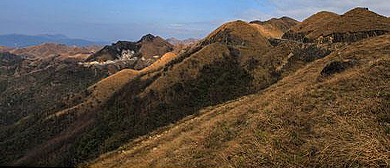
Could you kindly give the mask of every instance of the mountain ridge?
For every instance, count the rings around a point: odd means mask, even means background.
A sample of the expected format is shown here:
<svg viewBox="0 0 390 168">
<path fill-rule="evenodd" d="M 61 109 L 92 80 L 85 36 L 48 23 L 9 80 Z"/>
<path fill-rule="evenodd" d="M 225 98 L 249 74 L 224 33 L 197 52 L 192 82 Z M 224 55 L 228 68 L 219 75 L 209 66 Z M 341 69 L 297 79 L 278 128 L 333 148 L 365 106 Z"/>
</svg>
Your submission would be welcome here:
<svg viewBox="0 0 390 168">
<path fill-rule="evenodd" d="M 139 70 L 124 69 L 72 94 L 45 113 L 18 119 L 1 129 L 1 148 L 7 148 L 7 157 L 1 158 L 0 163 L 15 165 L 26 165 L 108 167 L 218 167 L 296 167 L 300 166 L 313 167 L 328 165 L 336 167 L 355 166 L 385 166 L 389 164 L 386 158 L 388 128 L 389 100 L 388 90 L 389 82 L 389 47 L 390 35 L 386 33 L 363 36 L 352 41 L 308 39 L 303 30 L 322 26 L 342 17 L 329 12 L 320 12 L 300 23 L 286 18 L 280 18 L 293 24 L 281 23 L 276 19 L 266 22 L 250 23 L 242 21 L 234 21 L 223 24 L 203 39 L 177 53 L 167 52 L 151 65 Z M 353 18 L 341 19 L 351 23 L 358 20 L 369 20 L 372 16 L 358 10 L 358 16 L 353 9 L 345 16 Z M 154 41 L 153 35 L 145 35 L 138 43 Z M 91 75 L 99 66 L 85 67 Z M 112 45 L 113 51 L 122 48 Z M 320 22 L 316 17 L 327 22 Z M 92 161 L 84 166 L 85 161 Z M 284 31 L 283 39 L 279 39 Z"/>
<path fill-rule="evenodd" d="M 293 27 L 287 32 L 283 36 L 282 38 L 289 39 L 298 40 L 306 42 L 321 41 L 329 41 L 329 40 L 337 42 L 351 42 L 359 40 L 367 37 L 381 35 L 390 32 L 390 18 L 380 15 L 368 10 L 367 8 L 362 8 L 358 7 L 351 10 L 341 15 L 336 14 L 332 12 L 319 12 L 313 15 L 306 19 L 301 23 Z"/>
<path fill-rule="evenodd" d="M 41 45 L 43 43 L 59 43 L 69 45 L 83 46 L 94 45 L 101 45 L 106 44 L 109 42 L 99 41 L 91 41 L 82 39 L 78 39 L 68 38 L 67 36 L 59 34 L 52 35 L 48 34 L 38 35 L 34 35 L 14 34 L 7 34 L 3 35 L 0 35 L 0 46 L 15 47 L 24 47 Z"/>
</svg>

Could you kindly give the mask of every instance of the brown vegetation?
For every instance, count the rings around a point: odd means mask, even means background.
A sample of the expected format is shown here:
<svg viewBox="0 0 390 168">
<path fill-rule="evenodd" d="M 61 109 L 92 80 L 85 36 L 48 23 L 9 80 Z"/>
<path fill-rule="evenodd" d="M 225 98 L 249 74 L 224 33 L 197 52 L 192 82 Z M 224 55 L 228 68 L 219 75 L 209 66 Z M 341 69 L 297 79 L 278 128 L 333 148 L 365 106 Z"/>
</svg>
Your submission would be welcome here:
<svg viewBox="0 0 390 168">
<path fill-rule="evenodd" d="M 74 56 L 79 54 L 83 55 L 82 59 L 92 54 L 101 48 L 100 46 L 77 47 L 64 45 L 64 44 L 45 43 L 40 46 L 36 46 L 24 47 L 13 48 L 7 52 L 18 55 L 23 55 L 31 57 L 38 58 L 54 56 L 59 55 L 63 57 Z"/>
<path fill-rule="evenodd" d="M 337 42 L 350 42 L 357 41 L 364 38 L 380 35 L 390 32 L 390 19 L 387 17 L 379 15 L 367 9 L 361 8 L 356 8 L 349 11 L 342 15 L 338 15 L 334 13 L 330 12 L 320 12 L 312 16 L 305 20 L 301 23 L 291 28 L 291 30 L 284 34 L 283 38 L 298 40 L 306 42 L 310 42 L 321 38 L 331 37 L 330 41 Z"/>
<path fill-rule="evenodd" d="M 126 69 L 100 81 L 83 91 L 71 96 L 65 101 L 65 105 L 50 111 L 46 114 L 23 119 L 11 131 L 3 130 L 5 137 L 12 135 L 11 140 L 0 141 L 1 147 L 11 146 L 22 152 L 15 153 L 8 151 L 0 163 L 12 163 L 18 165 L 74 166 L 113 150 L 117 151 L 102 156 L 87 166 L 96 167 L 297 167 L 320 167 L 326 164 L 333 167 L 364 166 L 389 166 L 388 155 L 389 115 L 389 63 L 390 35 L 375 36 L 364 40 L 353 42 L 333 41 L 313 43 L 299 39 L 288 40 L 267 38 L 262 29 L 242 21 L 233 21 L 221 26 L 204 39 L 177 54 L 167 53 L 158 61 L 146 68 L 139 71 Z M 140 41 L 150 41 L 152 36 L 146 36 Z M 12 134 L 11 132 L 20 128 L 19 132 Z M 20 138 L 22 143 L 15 143 Z M 323 13 L 326 17 L 330 13 Z M 119 43 L 125 45 L 131 43 Z"/>
<path fill-rule="evenodd" d="M 137 139 L 119 149 L 96 160 L 90 167 L 281 167 L 314 167 L 327 165 L 332 167 L 389 166 L 388 156 L 389 146 L 389 99 L 388 95 L 390 64 L 389 56 L 390 52 L 390 34 L 365 40 L 343 48 L 322 59 L 314 62 L 280 81 L 262 92 L 201 110 L 200 114 L 188 117 L 171 126 L 166 127 L 146 136 Z M 353 66 L 328 76 L 323 76 L 321 71 L 334 61 L 348 61 L 354 61 Z"/>
<path fill-rule="evenodd" d="M 267 21 L 262 22 L 260 21 L 254 21 L 250 22 L 252 26 L 253 26 L 259 29 L 259 31 L 264 37 L 269 38 L 281 38 L 285 32 L 286 32 L 292 27 L 299 23 L 299 22 L 293 19 L 287 17 L 283 17 L 281 18 L 273 18 Z"/>
</svg>

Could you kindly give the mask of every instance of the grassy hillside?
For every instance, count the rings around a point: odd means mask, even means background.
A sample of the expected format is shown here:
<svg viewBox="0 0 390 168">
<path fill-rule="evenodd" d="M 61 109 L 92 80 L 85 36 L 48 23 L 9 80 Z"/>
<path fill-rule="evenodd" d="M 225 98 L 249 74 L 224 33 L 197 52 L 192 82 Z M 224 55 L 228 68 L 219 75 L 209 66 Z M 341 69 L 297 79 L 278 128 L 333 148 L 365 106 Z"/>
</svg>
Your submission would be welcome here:
<svg viewBox="0 0 390 168">
<path fill-rule="evenodd" d="M 369 37 L 385 34 L 390 32 L 390 20 L 388 17 L 377 14 L 364 8 L 355 8 L 341 15 L 330 12 L 323 11 L 316 14 L 306 19 L 301 23 L 293 27 L 287 32 L 283 36 L 283 38 L 297 40 L 305 42 L 313 42 L 315 41 L 320 42 L 324 41 L 341 42 L 352 42 L 360 40 Z"/>
<path fill-rule="evenodd" d="M 115 149 L 130 139 L 146 134 L 160 127 L 165 126 L 191 114 L 198 113 L 199 109 L 224 102 L 266 88 L 279 80 L 283 76 L 293 72 L 308 63 L 329 54 L 326 50 L 317 49 L 313 47 L 301 46 L 304 44 L 290 41 L 281 42 L 278 46 L 272 47 L 259 31 L 249 24 L 241 21 L 226 23 L 185 53 L 178 56 L 162 68 L 139 76 L 116 92 L 108 102 L 102 106 L 102 110 L 98 110 L 95 129 L 81 136 L 72 149 L 83 154 L 77 156 L 80 161 L 90 159 L 101 153 Z M 284 64 L 297 64 L 294 66 L 285 66 L 278 68 Z M 253 38 L 261 39 L 252 42 Z M 90 145 L 91 140 L 97 142 Z M 107 132 L 103 137 L 101 132 Z"/>
<path fill-rule="evenodd" d="M 294 167 L 301 166 L 318 167 L 322 165 L 339 166 L 388 166 L 388 114 L 388 77 L 389 35 L 374 34 L 350 41 L 303 41 L 300 33 L 287 39 L 272 39 L 265 36 L 263 30 L 243 21 L 234 21 L 222 25 L 203 39 L 177 54 L 167 53 L 158 61 L 146 68 L 139 71 L 126 69 L 100 81 L 77 93 L 72 95 L 46 113 L 25 118 L 14 124 L 11 129 L 3 128 L 4 135 L 0 145 L 1 149 L 7 149 L 0 163 L 5 165 L 42 166 L 73 166 L 93 160 L 102 155 L 103 156 L 88 166 L 107 167 L 204 167 Z M 152 36 L 145 36 L 141 41 L 150 40 Z"/>
<path fill-rule="evenodd" d="M 389 115 L 390 59 L 390 34 L 373 38 L 367 39 L 342 48 L 323 58 L 313 62 L 259 93 L 237 99 L 233 101 L 202 109 L 197 115 L 190 116 L 174 124 L 158 130 L 151 134 L 134 140 L 114 152 L 102 156 L 88 166 L 93 167 L 298 167 L 321 167 L 325 165 L 333 167 L 387 167 L 390 163 L 388 159 L 390 127 Z"/>
<path fill-rule="evenodd" d="M 253 26 L 259 29 L 263 36 L 269 38 L 281 38 L 285 32 L 286 32 L 292 27 L 299 23 L 299 22 L 293 19 L 286 17 L 283 17 L 279 18 L 273 18 L 267 21 L 254 21 L 250 22 L 252 26 Z"/>
<path fill-rule="evenodd" d="M 157 66 L 150 71 L 141 71 L 141 73 L 130 78 L 122 71 L 92 86 L 86 91 L 71 99 L 67 109 L 51 113 L 36 124 L 36 128 L 43 127 L 42 123 L 57 125 L 64 122 L 59 132 L 52 134 L 52 137 L 43 141 L 46 145 L 40 145 L 27 151 L 27 155 L 14 161 L 15 165 L 33 165 L 37 162 L 44 165 L 63 165 L 68 166 L 95 157 L 99 154 L 116 148 L 129 139 L 145 134 L 157 128 L 168 124 L 195 112 L 200 108 L 225 101 L 251 92 L 259 86 L 255 83 L 254 77 L 247 69 L 246 62 L 256 59 L 269 50 L 269 42 L 254 28 L 247 23 L 239 21 L 224 25 L 191 49 L 183 53 L 162 67 Z M 264 88 L 271 83 L 268 79 L 259 84 Z M 59 151 L 59 147 L 66 146 L 67 150 Z M 82 123 L 88 124 L 81 127 L 75 126 Z M 46 158 L 46 156 L 58 156 L 55 158 Z M 267 74 L 269 71 L 263 70 L 262 74 Z"/>
</svg>

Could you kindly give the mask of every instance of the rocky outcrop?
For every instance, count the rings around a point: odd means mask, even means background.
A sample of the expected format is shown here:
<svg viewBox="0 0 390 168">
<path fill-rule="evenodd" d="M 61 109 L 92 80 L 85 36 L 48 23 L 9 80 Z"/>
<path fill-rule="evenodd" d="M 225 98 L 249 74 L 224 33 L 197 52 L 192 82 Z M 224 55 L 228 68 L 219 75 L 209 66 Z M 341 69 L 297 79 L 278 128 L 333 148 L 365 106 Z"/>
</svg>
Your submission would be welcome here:
<svg viewBox="0 0 390 168">
<path fill-rule="evenodd" d="M 138 43 L 126 41 L 118 41 L 118 42 L 108 46 L 106 46 L 102 49 L 94 54 L 87 58 L 86 61 L 87 62 L 97 61 L 102 62 L 110 60 L 120 59 L 122 56 L 122 52 L 128 50 L 132 51 L 134 52 L 139 50 L 140 48 L 140 46 L 136 44 Z"/>
<path fill-rule="evenodd" d="M 323 76 L 329 76 L 333 74 L 340 73 L 353 66 L 355 64 L 351 61 L 333 61 L 326 65 L 322 70 L 320 74 Z"/>
<path fill-rule="evenodd" d="M 309 34 L 301 33 L 295 33 L 291 31 L 286 32 L 282 37 L 284 39 L 288 39 L 305 43 L 326 43 L 347 42 L 355 42 L 366 38 L 373 37 L 389 33 L 390 31 L 388 30 L 373 30 L 369 31 L 352 32 L 338 33 L 334 33 L 324 36 L 320 36 L 316 38 L 310 38 L 306 36 Z"/>
<path fill-rule="evenodd" d="M 159 37 L 148 34 L 144 36 L 137 42 L 119 41 L 109 46 L 106 46 L 101 50 L 89 57 L 86 61 L 85 65 L 102 65 L 111 64 L 119 65 L 118 71 L 125 68 L 138 69 L 142 69 L 151 64 L 164 54 L 173 50 L 173 45 Z"/>
</svg>

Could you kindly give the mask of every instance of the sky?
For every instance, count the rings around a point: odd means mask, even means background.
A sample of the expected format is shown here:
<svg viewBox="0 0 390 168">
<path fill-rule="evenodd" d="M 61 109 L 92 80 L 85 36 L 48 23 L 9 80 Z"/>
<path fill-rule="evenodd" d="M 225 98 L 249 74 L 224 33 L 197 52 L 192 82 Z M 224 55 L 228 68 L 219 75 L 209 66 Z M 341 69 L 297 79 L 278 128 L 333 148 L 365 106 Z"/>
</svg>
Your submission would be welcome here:
<svg viewBox="0 0 390 168">
<path fill-rule="evenodd" d="M 202 38 L 225 22 L 236 20 L 252 21 L 253 20 L 267 20 L 273 17 L 278 18 L 278 17 L 287 16 L 295 19 L 301 21 L 313 14 L 320 11 L 331 11 L 340 14 L 344 13 L 355 7 L 367 7 L 371 10 L 379 14 L 386 16 L 390 16 L 390 0 L 0 0 L 0 34 L 25 34 L 29 35 L 44 34 L 62 34 L 72 38 L 79 38 L 93 40 L 100 40 L 113 42 L 119 40 L 126 40 L 135 41 L 139 39 L 144 35 L 149 33 L 166 38 L 174 37 L 179 39 L 192 38 Z"/>
</svg>

